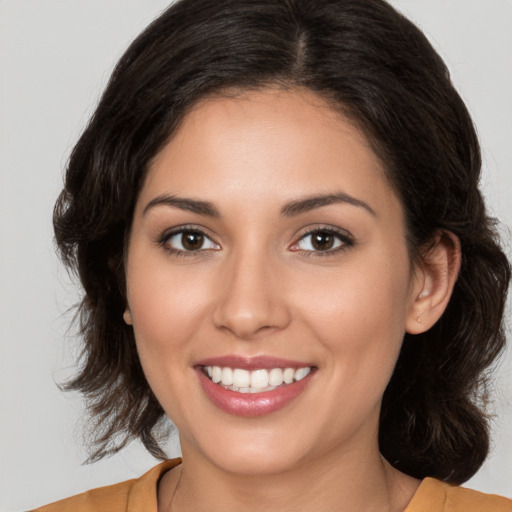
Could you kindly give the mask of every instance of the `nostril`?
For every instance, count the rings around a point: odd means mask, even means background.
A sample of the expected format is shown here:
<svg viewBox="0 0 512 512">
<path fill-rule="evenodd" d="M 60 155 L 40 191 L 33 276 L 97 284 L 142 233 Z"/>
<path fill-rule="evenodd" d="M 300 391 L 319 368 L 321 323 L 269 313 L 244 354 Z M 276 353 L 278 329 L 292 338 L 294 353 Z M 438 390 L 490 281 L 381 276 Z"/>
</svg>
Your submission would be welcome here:
<svg viewBox="0 0 512 512">
<path fill-rule="evenodd" d="M 219 329 L 226 331 L 239 338 L 249 340 L 285 327 L 290 323 L 290 316 L 287 303 L 281 287 L 278 286 L 279 280 L 277 275 L 272 276 L 268 259 L 262 256 L 258 259 L 252 254 L 244 258 L 239 254 L 236 260 L 229 261 L 230 269 L 226 264 L 225 271 L 218 274 L 218 284 L 219 296 L 213 311 L 213 323 Z M 278 267 L 273 269 L 274 274 L 278 271 Z"/>
</svg>

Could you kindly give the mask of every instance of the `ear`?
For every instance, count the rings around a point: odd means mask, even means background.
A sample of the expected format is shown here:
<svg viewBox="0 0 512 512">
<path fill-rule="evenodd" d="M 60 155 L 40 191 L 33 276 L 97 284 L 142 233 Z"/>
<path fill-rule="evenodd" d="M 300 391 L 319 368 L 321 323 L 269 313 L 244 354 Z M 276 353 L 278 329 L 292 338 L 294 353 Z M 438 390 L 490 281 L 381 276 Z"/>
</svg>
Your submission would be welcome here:
<svg viewBox="0 0 512 512">
<path fill-rule="evenodd" d="M 448 231 L 441 231 L 435 234 L 431 244 L 423 251 L 420 262 L 415 265 L 415 277 L 412 291 L 410 308 L 407 315 L 405 328 L 409 334 L 418 334 L 427 331 L 439 320 L 446 308 L 450 299 L 460 269 L 461 259 L 460 242 L 457 236 Z"/>
<path fill-rule="evenodd" d="M 123 319 L 127 325 L 132 325 L 132 318 L 130 310 L 128 306 L 127 306 L 123 314 Z"/>
</svg>

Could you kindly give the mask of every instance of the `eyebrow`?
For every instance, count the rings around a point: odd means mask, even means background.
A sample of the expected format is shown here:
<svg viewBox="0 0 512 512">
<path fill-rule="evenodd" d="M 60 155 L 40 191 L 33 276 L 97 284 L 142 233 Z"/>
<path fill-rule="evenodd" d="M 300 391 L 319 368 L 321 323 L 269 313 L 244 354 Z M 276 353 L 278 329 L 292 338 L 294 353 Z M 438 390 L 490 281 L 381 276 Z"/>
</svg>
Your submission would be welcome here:
<svg viewBox="0 0 512 512">
<path fill-rule="evenodd" d="M 287 217 L 295 216 L 312 210 L 318 208 L 338 203 L 344 203 L 363 208 L 369 212 L 372 216 L 377 217 L 377 215 L 373 209 L 365 202 L 359 199 L 353 197 L 345 193 L 339 193 L 308 197 L 288 203 L 282 208 L 281 213 L 282 216 Z"/>
<path fill-rule="evenodd" d="M 178 208 L 182 210 L 189 211 L 197 214 L 217 218 L 221 217 L 219 212 L 211 202 L 197 200 L 186 198 L 181 198 L 171 195 L 167 195 L 163 194 L 158 196 L 150 201 L 145 207 L 143 211 L 143 216 L 151 209 L 157 206 L 163 205 Z"/>
<path fill-rule="evenodd" d="M 337 193 L 324 195 L 307 197 L 287 203 L 281 210 L 281 216 L 288 217 L 295 216 L 325 206 L 338 203 L 344 203 L 363 208 L 376 217 L 375 211 L 365 202 L 359 199 L 353 197 L 345 193 Z M 185 198 L 181 198 L 171 195 L 162 194 L 158 196 L 150 201 L 145 207 L 143 211 L 143 216 L 151 209 L 157 206 L 163 205 L 177 208 L 198 214 L 215 218 L 222 217 L 216 207 L 210 202 Z"/>
</svg>

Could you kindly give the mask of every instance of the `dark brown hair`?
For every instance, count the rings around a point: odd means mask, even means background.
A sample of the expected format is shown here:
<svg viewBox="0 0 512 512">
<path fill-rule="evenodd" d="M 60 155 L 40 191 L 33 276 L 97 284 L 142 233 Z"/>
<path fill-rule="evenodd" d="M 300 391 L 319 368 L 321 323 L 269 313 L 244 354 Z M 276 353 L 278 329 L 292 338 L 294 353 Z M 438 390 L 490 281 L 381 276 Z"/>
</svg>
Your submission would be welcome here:
<svg viewBox="0 0 512 512">
<path fill-rule="evenodd" d="M 165 432 L 162 410 L 147 383 L 138 358 L 132 329 L 123 322 L 125 303 L 124 249 L 137 196 L 149 164 L 174 131 L 189 108 L 202 98 L 229 90 L 259 89 L 269 85 L 307 88 L 327 100 L 361 127 L 384 164 L 388 176 L 401 199 L 406 214 L 408 241 L 412 257 L 421 257 L 421 251 L 438 231 L 451 231 L 461 240 L 462 266 L 449 306 L 440 321 L 425 334 L 405 336 L 402 351 L 384 396 L 380 424 L 380 450 L 393 466 L 415 477 L 433 476 L 456 484 L 465 481 L 480 467 L 488 452 L 488 425 L 481 399 L 487 372 L 504 346 L 502 318 L 510 274 L 509 263 L 498 245 L 493 220 L 488 218 L 478 186 L 481 162 L 476 134 L 464 103 L 452 86 L 447 68 L 421 32 L 383 0 L 181 0 L 170 7 L 133 42 L 118 64 L 90 122 L 71 154 L 64 187 L 54 211 L 56 239 L 63 261 L 78 273 L 85 292 L 80 308 L 80 328 L 84 343 L 80 372 L 66 387 L 84 393 L 94 419 L 93 460 L 118 450 L 132 439 L 139 438 L 153 455 L 164 456 L 158 441 Z"/>
</svg>

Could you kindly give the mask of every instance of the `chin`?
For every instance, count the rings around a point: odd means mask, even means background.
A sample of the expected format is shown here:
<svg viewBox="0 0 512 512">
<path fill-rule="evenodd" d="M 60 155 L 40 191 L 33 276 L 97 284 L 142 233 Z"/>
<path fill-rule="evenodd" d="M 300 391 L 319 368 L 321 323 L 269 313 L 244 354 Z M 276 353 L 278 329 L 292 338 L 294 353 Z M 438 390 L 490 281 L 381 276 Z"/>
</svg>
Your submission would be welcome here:
<svg viewBox="0 0 512 512">
<path fill-rule="evenodd" d="M 300 458 L 299 454 L 291 454 L 277 448 L 261 450 L 239 450 L 232 446 L 231 451 L 221 454 L 213 454 L 212 463 L 226 472 L 239 475 L 263 476 L 284 473 L 297 468 Z"/>
<path fill-rule="evenodd" d="M 187 447 L 186 441 L 182 440 L 182 450 L 184 459 L 186 459 L 190 448 L 199 453 L 200 458 L 209 460 L 211 464 L 228 473 L 243 475 L 267 475 L 283 473 L 297 467 L 307 456 L 308 450 L 304 448 L 307 443 L 290 435 L 287 428 L 285 434 L 267 429 L 258 428 L 248 429 L 234 429 L 225 428 L 217 434 L 211 431 L 207 439 L 197 439 L 193 447 Z"/>
</svg>

